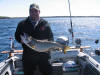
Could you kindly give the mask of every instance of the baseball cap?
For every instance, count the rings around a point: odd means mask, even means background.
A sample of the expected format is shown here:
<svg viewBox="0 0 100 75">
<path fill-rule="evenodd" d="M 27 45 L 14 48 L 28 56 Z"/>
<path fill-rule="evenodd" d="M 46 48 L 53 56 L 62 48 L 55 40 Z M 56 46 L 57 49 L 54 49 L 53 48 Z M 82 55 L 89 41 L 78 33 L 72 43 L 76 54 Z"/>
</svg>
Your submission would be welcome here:
<svg viewBox="0 0 100 75">
<path fill-rule="evenodd" d="M 40 10 L 38 5 L 33 3 L 33 4 L 30 5 L 30 9 L 34 9 L 32 8 L 39 10 Z"/>
</svg>

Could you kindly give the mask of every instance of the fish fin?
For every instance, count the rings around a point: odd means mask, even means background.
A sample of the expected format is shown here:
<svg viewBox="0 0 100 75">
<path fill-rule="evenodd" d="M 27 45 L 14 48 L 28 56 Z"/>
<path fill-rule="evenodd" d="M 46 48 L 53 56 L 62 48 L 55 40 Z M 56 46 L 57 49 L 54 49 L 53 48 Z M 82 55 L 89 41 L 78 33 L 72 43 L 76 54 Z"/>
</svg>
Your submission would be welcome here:
<svg viewBox="0 0 100 75">
<path fill-rule="evenodd" d="M 66 51 L 70 49 L 70 47 L 69 46 L 65 46 L 64 49 L 64 53 L 65 55 Z"/>
</svg>

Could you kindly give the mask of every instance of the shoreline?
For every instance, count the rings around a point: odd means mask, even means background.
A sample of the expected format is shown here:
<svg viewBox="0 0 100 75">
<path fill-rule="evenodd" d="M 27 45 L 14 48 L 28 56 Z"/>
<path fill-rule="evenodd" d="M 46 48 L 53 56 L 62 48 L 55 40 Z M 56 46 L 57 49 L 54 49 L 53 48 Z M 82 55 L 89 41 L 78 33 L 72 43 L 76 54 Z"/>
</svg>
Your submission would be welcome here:
<svg viewBox="0 0 100 75">
<path fill-rule="evenodd" d="M 0 19 L 8 19 L 12 17 L 0 16 Z"/>
<path fill-rule="evenodd" d="M 62 17 L 68 18 L 66 17 L 71 17 L 69 16 L 41 16 L 39 17 L 46 18 L 61 18 L 59 17 L 63 18 Z M 27 18 L 25 17 L 10 17 L 0 16 L 0 19 L 6 19 L 19 18 Z M 94 17 L 99 18 L 100 16 L 71 16 L 72 18 L 79 17 L 79 18 L 84 17 Z"/>
</svg>

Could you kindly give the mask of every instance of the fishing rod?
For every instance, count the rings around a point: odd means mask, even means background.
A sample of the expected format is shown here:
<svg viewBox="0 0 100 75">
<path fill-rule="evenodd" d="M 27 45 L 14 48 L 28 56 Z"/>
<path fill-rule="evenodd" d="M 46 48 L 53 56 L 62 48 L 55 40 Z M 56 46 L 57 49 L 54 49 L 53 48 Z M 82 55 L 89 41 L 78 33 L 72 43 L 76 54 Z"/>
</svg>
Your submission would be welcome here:
<svg viewBox="0 0 100 75">
<path fill-rule="evenodd" d="M 72 19 L 70 6 L 70 1 L 68 0 L 69 10 L 70 15 L 70 19 L 71 29 L 69 31 L 72 35 L 72 44 L 74 40 L 73 26 L 72 23 Z"/>
</svg>

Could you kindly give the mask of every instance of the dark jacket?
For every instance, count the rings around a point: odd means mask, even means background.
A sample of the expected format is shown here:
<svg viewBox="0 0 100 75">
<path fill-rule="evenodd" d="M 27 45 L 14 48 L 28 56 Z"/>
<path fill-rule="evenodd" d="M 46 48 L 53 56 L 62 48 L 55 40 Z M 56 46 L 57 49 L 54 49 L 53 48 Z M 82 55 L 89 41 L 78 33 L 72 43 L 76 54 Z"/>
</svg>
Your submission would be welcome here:
<svg viewBox="0 0 100 75">
<path fill-rule="evenodd" d="M 53 35 L 50 27 L 48 23 L 48 22 L 43 19 L 40 19 L 39 23 L 38 24 L 35 28 L 34 30 L 34 27 L 29 19 L 30 18 L 28 18 L 24 20 L 19 23 L 16 30 L 15 34 L 15 38 L 20 44 L 21 40 L 20 35 L 23 35 L 21 34 L 26 33 L 30 35 L 34 38 L 38 40 L 42 40 L 47 39 L 50 41 L 51 41 L 55 40 L 53 39 Z M 24 49 L 23 54 L 27 55 L 26 54 L 30 53 L 35 54 L 40 52 L 37 52 L 31 49 L 24 44 L 22 44 L 23 49 L 23 51 Z"/>
</svg>

